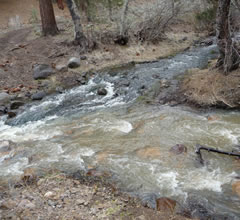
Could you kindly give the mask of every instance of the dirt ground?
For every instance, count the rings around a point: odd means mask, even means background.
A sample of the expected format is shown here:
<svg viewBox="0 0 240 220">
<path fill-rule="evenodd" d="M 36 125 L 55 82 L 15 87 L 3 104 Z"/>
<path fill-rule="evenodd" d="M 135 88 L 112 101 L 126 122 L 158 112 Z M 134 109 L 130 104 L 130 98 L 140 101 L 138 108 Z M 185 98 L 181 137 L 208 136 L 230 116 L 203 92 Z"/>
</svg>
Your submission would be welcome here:
<svg viewBox="0 0 240 220">
<path fill-rule="evenodd" d="M 22 180 L 11 186 L 1 186 L 0 199 L 0 218 L 3 219 L 26 219 L 24 220 L 41 219 L 49 220 L 56 219 L 64 220 L 77 219 L 81 220 L 100 219 L 115 219 L 130 220 L 134 219 L 139 220 L 187 220 L 187 218 L 172 214 L 171 212 L 161 212 L 144 207 L 139 201 L 117 191 L 113 185 L 105 183 L 100 178 L 85 176 L 78 172 L 69 177 L 62 173 L 54 171 L 55 172 L 50 172 L 39 178 L 32 175 L 22 176 Z M 168 208 L 168 203 L 164 205 Z"/>
</svg>

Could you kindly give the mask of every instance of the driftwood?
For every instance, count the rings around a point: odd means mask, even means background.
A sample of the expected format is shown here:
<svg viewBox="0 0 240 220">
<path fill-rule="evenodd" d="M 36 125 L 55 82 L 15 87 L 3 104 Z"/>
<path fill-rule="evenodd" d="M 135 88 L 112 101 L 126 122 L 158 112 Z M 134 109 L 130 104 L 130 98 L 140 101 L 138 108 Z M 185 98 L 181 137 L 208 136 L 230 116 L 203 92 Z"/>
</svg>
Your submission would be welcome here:
<svg viewBox="0 0 240 220">
<path fill-rule="evenodd" d="M 196 147 L 196 151 L 195 151 L 198 156 L 198 158 L 201 164 L 204 164 L 204 162 L 201 152 L 201 150 L 206 150 L 204 151 L 212 152 L 220 154 L 222 154 L 230 156 L 239 157 L 240 159 L 240 153 L 230 152 L 223 151 L 213 148 L 204 146 L 197 144 Z"/>
</svg>

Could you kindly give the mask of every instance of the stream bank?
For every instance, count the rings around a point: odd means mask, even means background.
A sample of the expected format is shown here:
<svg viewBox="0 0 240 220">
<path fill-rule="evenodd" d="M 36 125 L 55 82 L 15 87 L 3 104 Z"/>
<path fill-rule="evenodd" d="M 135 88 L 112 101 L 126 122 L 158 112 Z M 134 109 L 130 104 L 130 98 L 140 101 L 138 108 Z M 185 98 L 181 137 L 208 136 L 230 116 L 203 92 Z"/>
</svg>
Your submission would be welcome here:
<svg viewBox="0 0 240 220">
<path fill-rule="evenodd" d="M 101 74 L 93 75 L 86 84 L 64 91 L 60 94 L 54 94 L 34 103 L 24 106 L 21 113 L 9 121 L 1 117 L 0 140 L 11 141 L 11 146 L 5 149 L 1 158 L 1 165 L 0 174 L 3 179 L 21 175 L 26 168 L 59 169 L 63 171 L 75 172 L 80 169 L 87 172 L 89 168 L 99 167 L 104 170 L 113 173 L 117 188 L 122 189 L 134 197 L 144 198 L 153 209 L 158 197 L 169 197 L 182 204 L 188 204 L 196 218 L 239 219 L 239 197 L 232 189 L 239 174 L 239 170 L 233 159 L 210 154 L 204 156 L 209 161 L 205 167 L 196 166 L 195 156 L 195 147 L 196 143 L 209 146 L 217 146 L 221 149 L 231 151 L 239 142 L 239 112 L 226 112 L 222 111 L 204 112 L 197 112 L 189 108 L 173 104 L 161 105 L 145 105 L 150 102 L 140 102 L 146 97 L 151 101 L 161 91 L 167 95 L 173 87 L 173 91 L 178 85 L 178 81 L 188 69 L 205 67 L 209 59 L 213 59 L 216 55 L 216 45 L 210 45 L 191 49 L 175 56 L 153 62 L 132 65 L 103 71 Z M 177 144 L 184 144 L 188 149 L 181 155 L 173 155 L 169 150 Z M 104 96 L 98 94 L 99 87 L 103 87 L 108 93 Z M 209 114 L 214 115 L 213 120 L 209 120 Z"/>
</svg>

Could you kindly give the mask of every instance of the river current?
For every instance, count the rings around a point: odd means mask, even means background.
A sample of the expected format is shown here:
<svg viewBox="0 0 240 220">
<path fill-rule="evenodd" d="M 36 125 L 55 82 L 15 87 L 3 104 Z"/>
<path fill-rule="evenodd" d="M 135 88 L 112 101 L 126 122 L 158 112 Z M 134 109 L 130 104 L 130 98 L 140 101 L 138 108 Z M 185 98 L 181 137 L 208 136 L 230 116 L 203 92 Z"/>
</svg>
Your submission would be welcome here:
<svg viewBox="0 0 240 220">
<path fill-rule="evenodd" d="M 193 195 L 207 202 L 213 212 L 229 216 L 230 219 L 240 219 L 240 199 L 232 191 L 231 183 L 240 175 L 240 162 L 230 157 L 204 152 L 203 156 L 206 161 L 206 166 L 201 166 L 196 159 L 195 149 L 196 143 L 228 151 L 236 149 L 240 139 L 240 113 L 236 111 L 228 111 L 220 110 L 200 112 L 185 106 L 151 105 L 141 104 L 136 100 L 143 92 L 149 90 L 163 78 L 175 84 L 176 78 L 191 68 L 202 68 L 207 65 L 208 60 L 216 56 L 216 45 L 205 47 L 195 48 L 171 58 L 159 60 L 159 62 L 134 65 L 124 68 L 102 73 L 92 78 L 87 85 L 83 85 L 64 92 L 64 93 L 50 96 L 39 102 L 29 104 L 22 113 L 10 121 L 3 117 L 0 121 L 0 140 L 8 140 L 14 142 L 14 147 L 9 154 L 0 156 L 0 177 L 5 178 L 21 175 L 24 169 L 28 167 L 34 167 L 41 169 L 55 168 L 66 171 L 86 170 L 90 167 L 97 167 L 111 172 L 118 181 L 119 187 L 134 195 L 140 196 L 155 194 L 161 196 L 170 197 L 184 203 L 188 197 Z M 168 149 L 177 144 L 183 144 L 188 148 L 188 152 L 180 155 L 171 154 Z M 106 96 L 97 95 L 98 87 L 105 87 L 108 92 Z M 209 115 L 213 116 L 213 120 L 209 120 Z"/>
</svg>

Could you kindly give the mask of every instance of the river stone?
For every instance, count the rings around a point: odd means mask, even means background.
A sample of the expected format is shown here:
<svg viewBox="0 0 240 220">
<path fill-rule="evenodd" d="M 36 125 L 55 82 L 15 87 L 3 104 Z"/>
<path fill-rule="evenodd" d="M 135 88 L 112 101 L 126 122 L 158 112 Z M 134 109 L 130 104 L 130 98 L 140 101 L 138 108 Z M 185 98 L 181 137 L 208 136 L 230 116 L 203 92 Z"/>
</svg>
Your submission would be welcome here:
<svg viewBox="0 0 240 220">
<path fill-rule="evenodd" d="M 169 212 L 174 213 L 175 208 L 177 203 L 176 201 L 169 198 L 163 197 L 162 198 L 158 198 L 156 201 L 157 207 L 157 211 Z"/>
<path fill-rule="evenodd" d="M 232 189 L 234 193 L 236 193 L 240 198 L 240 181 L 238 181 L 232 184 Z"/>
<path fill-rule="evenodd" d="M 1 116 L 7 113 L 8 111 L 7 107 L 5 106 L 0 106 L 0 116 Z"/>
<path fill-rule="evenodd" d="M 24 103 L 19 101 L 14 101 L 16 102 L 12 102 L 10 106 L 11 111 L 12 110 L 15 110 L 24 105 Z"/>
<path fill-rule="evenodd" d="M 162 153 L 161 153 L 159 148 L 155 147 L 147 146 L 143 148 L 136 151 L 136 155 L 141 158 L 146 159 L 159 159 L 157 158 L 161 157 Z"/>
<path fill-rule="evenodd" d="M 73 57 L 69 59 L 68 63 L 68 67 L 71 68 L 78 68 L 80 65 L 80 58 L 74 57 Z"/>
<path fill-rule="evenodd" d="M 12 111 L 7 113 L 8 114 L 8 118 L 12 118 L 16 117 L 16 113 Z"/>
<path fill-rule="evenodd" d="M 29 185 L 35 183 L 37 183 L 37 176 L 35 170 L 32 168 L 27 168 L 23 171 L 25 172 L 21 175 L 21 179 L 24 184 L 28 184 Z"/>
<path fill-rule="evenodd" d="M 177 155 L 180 154 L 188 152 L 187 151 L 187 147 L 182 144 L 177 144 L 171 148 L 170 151 L 171 152 Z"/>
<path fill-rule="evenodd" d="M 104 88 L 100 88 L 97 90 L 97 94 L 103 96 L 107 95 L 107 90 Z"/>
<path fill-rule="evenodd" d="M 4 92 L 0 92 L 0 105 L 4 105 L 9 103 L 11 99 L 11 96 L 8 94 Z"/>
<path fill-rule="evenodd" d="M 31 99 L 34 100 L 42 100 L 46 95 L 47 94 L 43 91 L 40 91 L 36 93 L 31 96 Z"/>
<path fill-rule="evenodd" d="M 64 72 L 68 71 L 68 69 L 67 65 L 63 64 L 59 64 L 56 66 L 56 70 L 60 72 Z"/>
<path fill-rule="evenodd" d="M 35 80 L 41 79 L 45 79 L 49 76 L 55 73 L 55 72 L 51 66 L 47 64 L 39 64 L 35 66 L 33 70 L 33 76 Z"/>
</svg>

